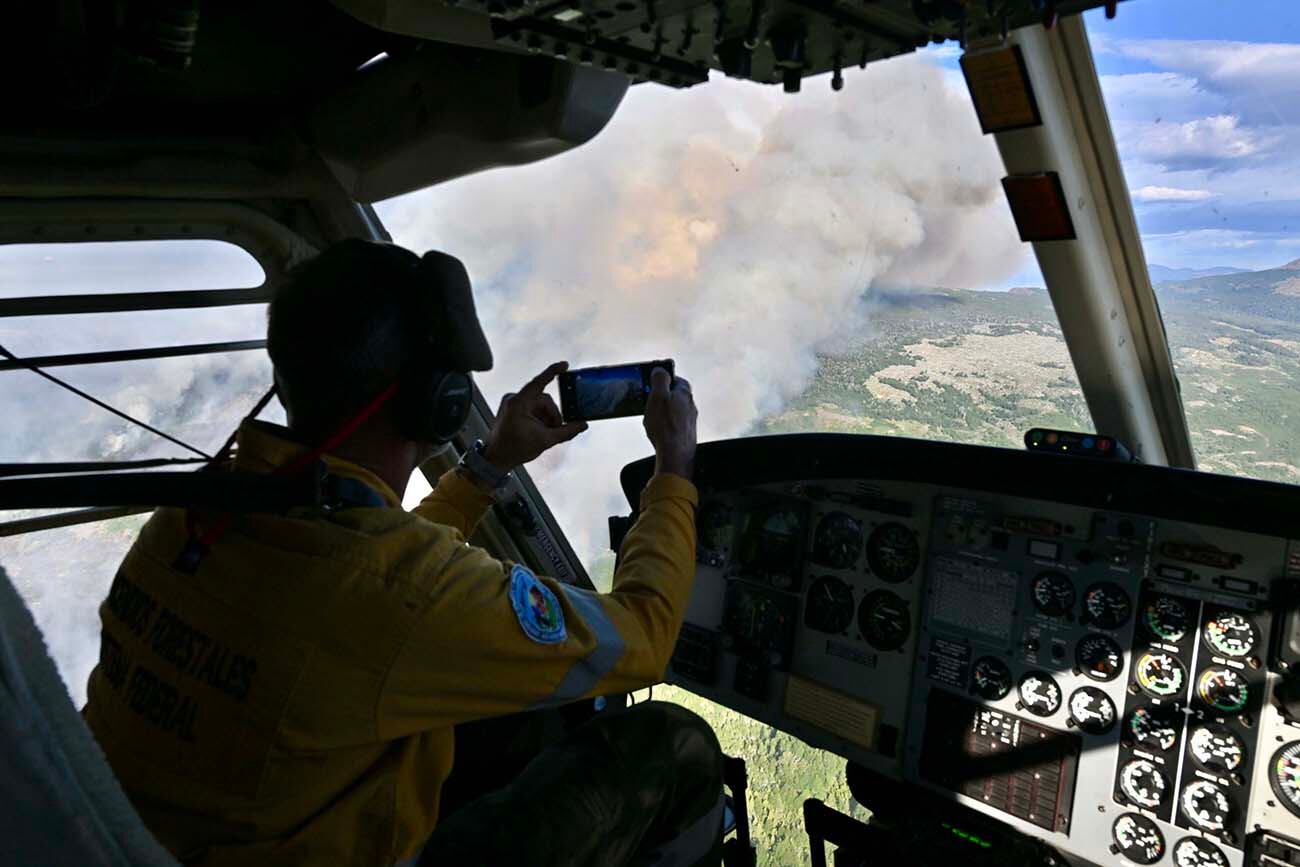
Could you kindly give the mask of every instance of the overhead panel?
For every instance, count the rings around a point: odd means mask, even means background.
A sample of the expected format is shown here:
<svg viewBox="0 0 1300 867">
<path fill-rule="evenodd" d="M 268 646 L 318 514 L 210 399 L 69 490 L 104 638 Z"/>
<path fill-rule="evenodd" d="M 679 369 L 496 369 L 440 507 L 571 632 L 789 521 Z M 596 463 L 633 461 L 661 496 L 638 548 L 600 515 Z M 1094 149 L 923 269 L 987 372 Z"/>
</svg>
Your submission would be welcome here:
<svg viewBox="0 0 1300 867">
<path fill-rule="evenodd" d="M 1038 23 L 1053 24 L 1058 17 L 1101 6 L 1114 7 L 1114 0 L 786 0 L 386 0 L 335 0 L 336 5 L 373 24 L 395 28 L 432 16 L 429 6 L 450 7 L 490 18 L 492 38 L 501 46 L 622 73 L 637 81 L 652 81 L 683 88 L 706 81 L 711 70 L 762 83 L 783 83 L 787 91 L 798 91 L 802 78 L 829 72 L 836 90 L 843 85 L 841 69 L 911 52 L 932 42 L 957 41 L 1005 34 L 1011 29 Z"/>
</svg>

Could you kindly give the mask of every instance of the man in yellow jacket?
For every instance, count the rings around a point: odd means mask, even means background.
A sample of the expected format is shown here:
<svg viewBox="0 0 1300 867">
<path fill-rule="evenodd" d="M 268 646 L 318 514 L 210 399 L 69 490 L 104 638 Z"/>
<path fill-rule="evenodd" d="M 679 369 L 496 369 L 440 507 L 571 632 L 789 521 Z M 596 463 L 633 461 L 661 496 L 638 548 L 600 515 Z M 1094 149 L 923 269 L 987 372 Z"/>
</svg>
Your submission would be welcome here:
<svg viewBox="0 0 1300 867">
<path fill-rule="evenodd" d="M 435 449 L 429 425 L 418 422 L 430 363 L 476 357 L 427 393 L 463 420 L 462 378 L 491 361 L 472 351 L 477 327 L 462 265 L 438 253 L 420 257 L 392 245 L 349 240 L 335 245 L 295 272 L 270 305 L 268 345 L 289 427 L 247 420 L 239 429 L 234 471 L 281 474 L 319 457 L 341 497 L 330 506 L 273 514 L 215 515 L 160 508 L 124 560 L 102 608 L 101 657 L 89 680 L 85 717 L 145 823 L 184 863 L 199 865 L 583 864 L 716 864 L 722 822 L 721 755 L 709 726 L 677 706 L 655 703 L 599 715 L 541 754 L 510 784 L 438 821 L 441 789 L 453 761 L 453 727 L 458 723 L 640 688 L 661 680 L 681 624 L 694 570 L 696 490 L 691 482 L 697 416 L 688 382 L 657 370 L 644 421 L 659 470 L 641 494 L 640 516 L 623 543 L 610 594 L 583 591 L 466 544 L 507 471 L 580 434 L 585 424 L 565 424 L 545 388 L 565 365 L 553 365 L 504 401 L 488 438 L 411 513 L 400 508 L 408 478 Z M 432 310 L 464 318 L 467 304 L 470 320 L 460 335 L 423 321 Z"/>
</svg>

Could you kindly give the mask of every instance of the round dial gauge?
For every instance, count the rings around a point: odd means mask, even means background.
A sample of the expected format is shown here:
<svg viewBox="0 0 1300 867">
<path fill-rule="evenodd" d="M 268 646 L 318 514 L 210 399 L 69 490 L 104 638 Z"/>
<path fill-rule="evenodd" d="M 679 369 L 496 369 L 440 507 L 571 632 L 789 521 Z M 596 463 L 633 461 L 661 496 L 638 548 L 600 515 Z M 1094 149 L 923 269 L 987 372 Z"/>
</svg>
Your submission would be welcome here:
<svg viewBox="0 0 1300 867">
<path fill-rule="evenodd" d="M 1165 841 L 1157 825 L 1147 817 L 1132 813 L 1125 813 L 1116 820 L 1112 827 L 1113 840 L 1121 855 L 1136 864 L 1145 865 L 1155 864 L 1165 853 Z"/>
<path fill-rule="evenodd" d="M 1133 711 L 1129 719 L 1129 731 L 1135 743 L 1153 749 L 1164 751 L 1171 750 L 1176 743 L 1178 736 L 1177 718 L 1172 712 L 1146 708 L 1139 708 Z"/>
<path fill-rule="evenodd" d="M 1223 773 L 1230 773 L 1236 770 L 1243 764 L 1245 756 L 1245 747 L 1241 740 L 1233 732 L 1222 726 L 1206 726 L 1195 730 L 1190 737 L 1189 746 L 1193 758 L 1203 767 L 1211 771 Z"/>
<path fill-rule="evenodd" d="M 1034 605 L 1043 614 L 1055 617 L 1064 616 L 1072 610 L 1075 603 L 1075 587 L 1067 576 L 1058 571 L 1046 571 L 1035 577 L 1031 585 L 1031 593 Z"/>
<path fill-rule="evenodd" d="M 829 633 L 842 633 L 851 625 L 855 610 L 852 590 L 846 583 L 834 577 L 824 575 L 811 583 L 805 605 L 805 625 L 812 629 Z"/>
<path fill-rule="evenodd" d="M 1102 629 L 1116 629 L 1126 623 L 1131 615 L 1132 604 L 1128 593 L 1121 587 L 1113 582 L 1098 582 L 1088 588 L 1084 597 L 1084 608 L 1090 622 Z"/>
<path fill-rule="evenodd" d="M 818 526 L 815 534 L 812 558 L 815 562 L 835 569 L 849 569 L 855 565 L 863 547 L 863 532 L 861 522 L 842 512 L 833 512 L 823 517 Z"/>
<path fill-rule="evenodd" d="M 776 602 L 761 594 L 748 592 L 738 595 L 727 611 L 726 626 L 733 635 L 758 647 L 767 647 L 774 643 L 784 628 L 785 624 L 785 616 Z"/>
<path fill-rule="evenodd" d="M 910 634 L 910 612 L 908 603 L 897 595 L 887 590 L 875 590 L 864 597 L 858 609 L 858 625 L 864 639 L 872 646 L 879 650 L 895 650 L 903 646 Z"/>
<path fill-rule="evenodd" d="M 1294 741 L 1281 747 L 1274 753 L 1270 766 L 1270 777 L 1273 789 L 1287 809 L 1295 815 L 1300 816 L 1300 741 Z"/>
<path fill-rule="evenodd" d="M 1243 676 L 1232 669 L 1224 667 L 1212 667 L 1203 671 L 1197 683 L 1197 696 L 1208 706 L 1223 713 L 1230 714 L 1238 713 L 1245 708 L 1249 700 L 1249 688 Z"/>
<path fill-rule="evenodd" d="M 867 562 L 873 574 L 881 580 L 890 583 L 898 583 L 908 579 L 915 571 L 920 561 L 920 550 L 916 534 L 902 524 L 891 522 L 879 526 L 873 531 L 867 544 Z"/>
<path fill-rule="evenodd" d="M 1240 658 L 1249 655 L 1256 645 L 1258 638 L 1254 625 L 1242 615 L 1234 612 L 1222 612 L 1208 621 L 1204 628 L 1205 641 L 1214 651 L 1227 657 Z"/>
<path fill-rule="evenodd" d="M 1076 690 L 1069 699 L 1070 716 L 1080 730 L 1090 734 L 1099 735 L 1108 732 L 1114 725 L 1116 718 L 1116 710 L 1113 702 L 1104 692 L 1095 687 L 1085 686 Z"/>
<path fill-rule="evenodd" d="M 1036 715 L 1045 717 L 1053 714 L 1060 709 L 1062 702 L 1062 692 L 1056 681 L 1045 671 L 1034 670 L 1024 674 L 1019 683 L 1019 698 L 1025 709 Z"/>
<path fill-rule="evenodd" d="M 1121 768 L 1119 781 L 1121 792 L 1136 805 L 1153 809 L 1159 806 L 1165 799 L 1168 788 L 1168 783 L 1164 775 L 1154 763 L 1144 759 L 1134 759 Z"/>
<path fill-rule="evenodd" d="M 1012 684 L 1012 674 L 1007 665 L 997 657 L 985 656 L 975 662 L 972 673 L 972 691 L 977 695 L 987 700 L 998 700 L 1004 698 L 1010 691 Z"/>
<path fill-rule="evenodd" d="M 1221 788 L 1216 784 L 1202 780 L 1197 780 L 1185 787 L 1180 797 L 1180 805 L 1183 813 L 1192 824 L 1202 830 L 1215 833 L 1223 831 L 1231 819 L 1231 805 Z"/>
<path fill-rule="evenodd" d="M 1191 626 L 1191 615 L 1185 604 L 1175 597 L 1164 595 L 1157 595 L 1148 602 L 1144 611 L 1144 622 L 1152 635 L 1169 642 L 1176 642 L 1182 639 Z"/>
<path fill-rule="evenodd" d="M 1181 662 L 1172 655 L 1162 652 L 1148 652 L 1141 656 L 1135 666 L 1136 678 L 1140 687 L 1149 694 L 1161 698 L 1165 698 L 1181 694 L 1186 682 L 1186 674 Z"/>
<path fill-rule="evenodd" d="M 1185 837 L 1178 841 L 1174 846 L 1171 853 L 1172 860 L 1175 867 L 1229 867 L 1229 863 L 1225 855 L 1215 845 L 1199 837 Z"/>
<path fill-rule="evenodd" d="M 1123 670 L 1123 650 L 1113 639 L 1105 635 L 1095 633 L 1085 636 L 1076 646 L 1076 662 L 1080 670 L 1091 679 L 1099 681 L 1111 681 Z"/>
</svg>

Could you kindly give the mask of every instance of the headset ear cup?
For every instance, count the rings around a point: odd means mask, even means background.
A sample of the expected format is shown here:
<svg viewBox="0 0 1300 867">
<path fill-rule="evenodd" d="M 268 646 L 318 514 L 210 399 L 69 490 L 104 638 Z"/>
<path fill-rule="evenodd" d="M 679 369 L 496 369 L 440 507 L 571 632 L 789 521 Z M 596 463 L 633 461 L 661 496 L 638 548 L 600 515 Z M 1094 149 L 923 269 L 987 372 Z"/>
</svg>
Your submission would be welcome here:
<svg viewBox="0 0 1300 867">
<path fill-rule="evenodd" d="M 468 374 L 459 372 L 448 372 L 441 376 L 435 390 L 431 416 L 435 443 L 447 443 L 465 426 L 471 412 L 473 397 L 473 386 L 471 378 Z"/>
<path fill-rule="evenodd" d="M 416 373 L 404 379 L 398 395 L 398 418 L 402 434 L 411 440 L 441 444 L 451 441 L 466 423 L 472 407 L 473 389 L 471 377 L 465 373 L 437 370 L 426 373 Z"/>
</svg>

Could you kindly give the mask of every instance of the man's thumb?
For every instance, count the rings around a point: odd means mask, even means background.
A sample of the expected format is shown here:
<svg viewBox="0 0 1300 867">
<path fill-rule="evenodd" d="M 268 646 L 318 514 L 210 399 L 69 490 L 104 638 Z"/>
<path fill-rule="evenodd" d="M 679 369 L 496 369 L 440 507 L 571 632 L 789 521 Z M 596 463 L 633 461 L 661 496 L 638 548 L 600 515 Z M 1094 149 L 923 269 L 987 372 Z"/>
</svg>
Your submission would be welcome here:
<svg viewBox="0 0 1300 867">
<path fill-rule="evenodd" d="M 667 370 L 661 367 L 657 367 L 652 371 L 651 378 L 651 393 L 657 396 L 667 396 L 671 387 L 672 377 Z"/>
</svg>

